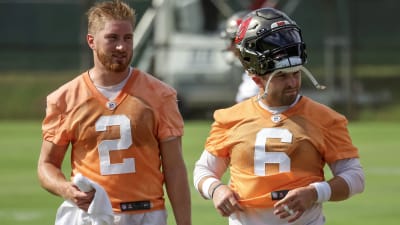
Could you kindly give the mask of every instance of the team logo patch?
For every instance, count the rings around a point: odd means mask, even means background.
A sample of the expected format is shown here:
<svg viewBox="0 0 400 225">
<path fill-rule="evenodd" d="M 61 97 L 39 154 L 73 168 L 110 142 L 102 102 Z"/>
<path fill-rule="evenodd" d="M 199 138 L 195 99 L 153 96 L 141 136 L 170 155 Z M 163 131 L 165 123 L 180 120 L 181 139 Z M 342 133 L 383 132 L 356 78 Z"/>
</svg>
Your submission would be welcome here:
<svg viewBox="0 0 400 225">
<path fill-rule="evenodd" d="M 279 114 L 278 114 L 271 116 L 271 118 L 272 122 L 277 123 L 281 121 L 281 115 Z"/>
<path fill-rule="evenodd" d="M 274 200 L 280 200 L 284 198 L 288 192 L 288 190 L 281 190 L 277 191 L 271 192 L 271 199 Z"/>
<path fill-rule="evenodd" d="M 110 110 L 114 110 L 116 108 L 117 104 L 116 102 L 110 101 L 106 103 L 106 107 Z"/>
<path fill-rule="evenodd" d="M 282 20 L 284 21 L 278 21 L 271 24 L 271 29 L 282 26 L 291 24 L 286 20 Z"/>
</svg>

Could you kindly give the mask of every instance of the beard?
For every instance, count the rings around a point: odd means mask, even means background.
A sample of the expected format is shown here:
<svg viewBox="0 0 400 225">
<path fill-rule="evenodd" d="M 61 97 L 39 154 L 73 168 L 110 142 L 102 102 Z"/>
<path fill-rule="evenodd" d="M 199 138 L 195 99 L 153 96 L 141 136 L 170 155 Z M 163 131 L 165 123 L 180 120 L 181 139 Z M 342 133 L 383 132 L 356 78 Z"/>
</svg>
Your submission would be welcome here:
<svg viewBox="0 0 400 225">
<path fill-rule="evenodd" d="M 292 92 L 294 93 L 285 93 L 285 90 L 280 91 L 274 90 L 273 88 L 271 89 L 270 89 L 266 98 L 267 98 L 269 103 L 270 103 L 270 106 L 288 106 L 292 104 L 296 99 L 299 93 L 299 91 Z"/>
<path fill-rule="evenodd" d="M 124 71 L 130 66 L 133 55 L 133 51 L 127 52 L 114 52 L 110 54 L 107 54 L 100 50 L 96 50 L 96 53 L 99 60 L 106 69 L 113 72 L 122 72 Z M 118 59 L 116 61 L 113 55 L 117 55 L 124 56 L 124 58 Z"/>
<path fill-rule="evenodd" d="M 290 105 L 296 100 L 297 96 L 297 93 L 296 95 L 284 96 L 281 98 L 282 105 Z"/>
</svg>

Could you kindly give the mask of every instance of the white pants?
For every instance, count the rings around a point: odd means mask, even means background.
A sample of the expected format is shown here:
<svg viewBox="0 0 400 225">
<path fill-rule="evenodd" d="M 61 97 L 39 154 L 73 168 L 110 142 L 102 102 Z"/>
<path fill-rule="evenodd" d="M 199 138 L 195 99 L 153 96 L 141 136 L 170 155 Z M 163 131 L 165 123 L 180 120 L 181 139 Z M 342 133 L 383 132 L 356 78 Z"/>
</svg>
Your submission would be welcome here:
<svg viewBox="0 0 400 225">
<path fill-rule="evenodd" d="M 167 218 L 167 214 L 166 210 L 158 210 L 145 213 L 134 214 L 124 213 L 115 213 L 107 220 L 102 220 L 105 218 L 107 219 L 109 217 L 100 218 L 95 216 L 95 218 L 93 221 L 93 215 L 90 215 L 87 213 L 66 201 L 58 208 L 57 212 L 55 225 L 105 225 L 103 224 L 112 225 L 131 225 L 166 225 Z"/>
<path fill-rule="evenodd" d="M 146 212 L 148 213 L 132 214 L 124 213 L 114 214 L 114 224 L 117 225 L 166 225 L 167 223 L 167 214 L 166 210 L 156 210 L 158 211 Z"/>
<path fill-rule="evenodd" d="M 277 216 L 273 214 L 273 209 L 267 209 L 247 208 L 243 211 L 239 211 L 233 214 L 229 218 L 229 225 L 321 225 L 325 224 L 325 219 L 322 212 L 322 204 L 316 204 L 308 210 L 298 219 L 292 223 L 288 223 L 287 219 L 281 219 Z"/>
</svg>

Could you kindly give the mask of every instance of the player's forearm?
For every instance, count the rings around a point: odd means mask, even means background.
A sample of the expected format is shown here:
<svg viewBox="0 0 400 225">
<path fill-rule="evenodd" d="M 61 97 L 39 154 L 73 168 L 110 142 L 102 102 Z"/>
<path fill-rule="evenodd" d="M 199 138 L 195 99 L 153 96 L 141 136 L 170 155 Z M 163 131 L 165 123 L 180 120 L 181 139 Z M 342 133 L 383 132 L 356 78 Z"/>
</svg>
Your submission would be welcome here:
<svg viewBox="0 0 400 225">
<path fill-rule="evenodd" d="M 38 161 L 37 174 L 38 172 L 38 178 L 42 187 L 52 193 L 61 197 L 65 197 L 65 188 L 68 184 L 68 183 L 61 169 L 63 160 L 68 146 L 56 145 L 49 141 L 43 140 L 42 144 L 41 151 Z"/>
<path fill-rule="evenodd" d="M 201 194 L 203 198 L 208 199 L 212 199 L 212 196 L 215 189 L 218 185 L 222 184 L 222 182 L 218 179 L 212 176 L 206 176 L 202 178 L 201 178 L 199 182 L 196 184 L 195 185 L 196 190 Z"/>
<path fill-rule="evenodd" d="M 44 162 L 40 162 L 38 166 L 38 175 L 39 181 L 42 187 L 51 193 L 58 196 L 64 197 L 64 187 L 67 182 L 66 178 L 60 169 L 53 165 L 54 164 Z"/>
<path fill-rule="evenodd" d="M 206 198 L 210 198 L 207 192 L 210 188 L 213 183 L 220 183 L 219 179 L 220 179 L 226 170 L 229 164 L 229 159 L 227 158 L 216 157 L 208 152 L 204 150 L 200 158 L 196 163 L 193 173 L 193 177 L 194 185 L 196 189 L 202 196 Z"/>
<path fill-rule="evenodd" d="M 189 186 L 187 176 L 186 169 L 184 165 L 179 168 L 175 168 L 175 171 L 165 174 L 166 184 L 166 188 L 168 195 L 170 201 L 172 206 L 176 222 L 177 225 L 191 225 L 191 204 Z"/>
<path fill-rule="evenodd" d="M 331 188 L 331 194 L 330 201 L 341 201 L 347 199 L 349 196 L 349 187 L 345 180 L 342 178 L 337 176 L 329 180 L 328 182 Z"/>
<path fill-rule="evenodd" d="M 332 201 L 337 201 L 344 200 L 356 194 L 363 192 L 365 187 L 365 177 L 364 172 L 360 163 L 359 159 L 355 158 L 347 159 L 337 161 L 329 165 L 335 177 L 329 181 L 328 181 L 331 187 L 332 191 L 332 195 L 330 199 Z"/>
</svg>

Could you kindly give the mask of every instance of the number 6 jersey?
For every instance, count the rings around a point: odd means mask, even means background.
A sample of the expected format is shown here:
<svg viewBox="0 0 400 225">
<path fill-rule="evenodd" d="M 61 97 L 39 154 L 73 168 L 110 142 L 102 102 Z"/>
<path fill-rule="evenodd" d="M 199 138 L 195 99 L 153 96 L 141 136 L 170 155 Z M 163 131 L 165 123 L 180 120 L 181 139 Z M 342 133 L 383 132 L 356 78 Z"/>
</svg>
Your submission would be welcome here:
<svg viewBox="0 0 400 225">
<path fill-rule="evenodd" d="M 88 73 L 84 73 L 52 93 L 47 98 L 46 116 L 43 122 L 42 127 L 44 140 L 63 146 L 71 145 L 72 176 L 80 173 L 101 185 L 107 192 L 115 212 L 125 211 L 123 207 L 135 207 L 144 202 L 150 203 L 145 208 L 152 210 L 164 208 L 163 185 L 163 176 L 160 170 L 161 165 L 159 145 L 159 141 L 169 137 L 183 135 L 183 121 L 177 107 L 176 94 L 175 90 L 150 75 L 134 69 L 129 79 L 115 100 L 110 101 L 99 92 L 90 79 Z"/>
<path fill-rule="evenodd" d="M 260 208 L 271 207 L 280 196 L 290 190 L 295 188 L 309 185 L 310 183 L 324 180 L 324 165 L 342 159 L 358 157 L 358 151 L 353 145 L 346 127 L 348 122 L 344 117 L 325 106 L 303 96 L 298 103 L 283 113 L 274 115 L 261 107 L 254 97 L 250 99 L 226 109 L 217 110 L 214 114 L 214 122 L 206 143 L 205 149 L 215 156 L 230 158 L 230 186 L 239 196 L 241 204 L 248 207 Z"/>
</svg>

